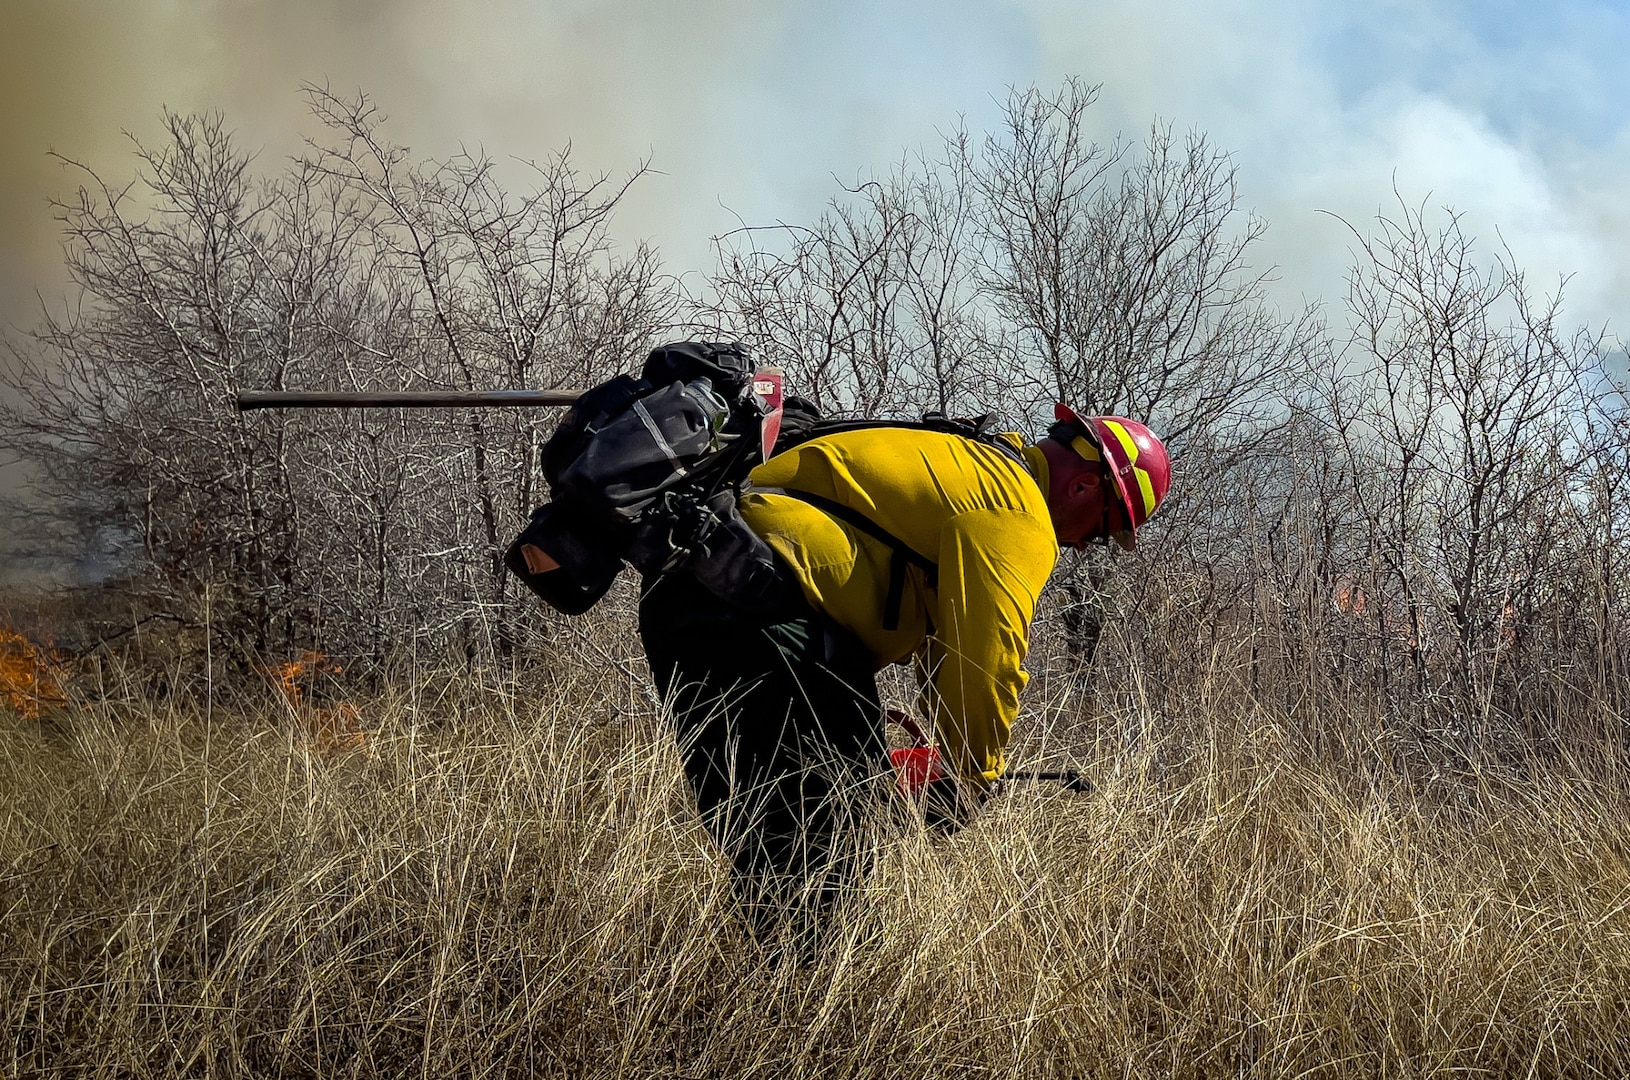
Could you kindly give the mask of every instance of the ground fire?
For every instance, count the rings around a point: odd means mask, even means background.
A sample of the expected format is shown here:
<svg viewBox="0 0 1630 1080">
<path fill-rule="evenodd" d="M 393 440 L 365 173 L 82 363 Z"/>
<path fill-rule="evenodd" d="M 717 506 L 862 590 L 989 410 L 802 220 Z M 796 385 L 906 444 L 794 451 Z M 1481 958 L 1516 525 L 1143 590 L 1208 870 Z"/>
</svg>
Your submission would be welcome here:
<svg viewBox="0 0 1630 1080">
<path fill-rule="evenodd" d="M 313 683 L 323 676 L 338 676 L 343 668 L 318 651 L 306 650 L 299 658 L 267 669 L 266 674 L 288 708 L 304 725 L 312 740 L 313 747 L 319 754 L 326 755 L 358 749 L 367 743 L 367 733 L 359 728 L 360 710 L 354 703 L 343 701 L 330 705 L 316 705 Z"/>
<path fill-rule="evenodd" d="M 65 704 L 66 700 L 60 683 L 59 661 L 49 649 L 41 648 L 20 633 L 7 626 L 0 626 L 0 697 L 24 718 L 37 718 L 44 710 Z"/>
</svg>

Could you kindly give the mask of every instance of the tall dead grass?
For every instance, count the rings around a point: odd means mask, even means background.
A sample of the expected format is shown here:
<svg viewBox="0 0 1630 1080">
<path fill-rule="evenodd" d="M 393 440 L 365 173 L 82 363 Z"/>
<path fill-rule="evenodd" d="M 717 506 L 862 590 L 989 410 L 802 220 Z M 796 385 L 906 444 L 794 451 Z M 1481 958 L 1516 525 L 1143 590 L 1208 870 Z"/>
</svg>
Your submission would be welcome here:
<svg viewBox="0 0 1630 1080">
<path fill-rule="evenodd" d="M 5 1075 L 566 1076 L 1613 1076 L 1630 1074 L 1630 789 L 1601 761 L 1407 778 L 1357 718 L 1317 718 L 1352 734 L 1342 753 L 1313 756 L 1298 724 L 1255 706 L 1219 670 L 1186 720 L 1158 725 L 1135 752 L 1080 742 L 1081 730 L 1126 731 L 1127 717 L 1089 717 L 1061 688 L 1027 718 L 1025 755 L 1068 749 L 1089 757 L 1100 790 L 1090 797 L 1039 787 L 1011 790 L 973 827 L 948 841 L 912 831 L 888 837 L 878 869 L 818 958 L 780 961 L 746 941 L 732 918 L 725 869 L 689 813 L 676 755 L 652 705 L 623 674 L 597 664 L 537 692 L 425 671 L 362 708 L 363 746 L 323 750 L 285 703 L 259 711 L 185 711 L 114 693 L 41 720 L 0 713 L 0 1068 Z M 1072 747 L 1051 747 L 1049 732 L 1069 730 Z"/>
</svg>

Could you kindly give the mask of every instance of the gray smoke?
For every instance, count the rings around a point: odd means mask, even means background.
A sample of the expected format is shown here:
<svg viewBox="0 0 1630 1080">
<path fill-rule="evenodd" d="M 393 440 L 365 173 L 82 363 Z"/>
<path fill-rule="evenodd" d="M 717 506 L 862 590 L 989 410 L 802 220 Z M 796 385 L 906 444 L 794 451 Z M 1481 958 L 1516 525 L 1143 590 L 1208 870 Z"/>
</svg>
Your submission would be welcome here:
<svg viewBox="0 0 1630 1080">
<path fill-rule="evenodd" d="M 46 156 L 54 149 L 122 184 L 134 171 L 125 134 L 156 140 L 160 108 L 220 111 L 271 171 L 313 131 L 297 92 L 304 81 L 369 91 L 392 120 L 386 132 L 424 158 L 480 147 L 499 157 L 540 159 L 569 142 L 581 169 L 622 176 L 648 157 L 655 170 L 632 191 L 613 233 L 624 243 L 652 239 L 675 274 L 707 271 L 712 237 L 738 225 L 809 221 L 842 184 L 880 171 L 964 118 L 975 134 L 988 127 L 1009 84 L 1052 86 L 1069 74 L 1105 84 L 1091 136 L 1140 138 L 1157 115 L 1237 152 L 1244 199 L 1272 224 L 1263 252 L 1281 267 L 1276 295 L 1287 308 L 1321 297 L 1339 307 L 1351 236 L 1326 210 L 1363 225 L 1399 191 L 1409 202 L 1459 206 L 1487 252 L 1503 238 L 1536 282 L 1572 272 L 1570 314 L 1596 324 L 1630 310 L 1630 226 L 1621 179 L 1630 172 L 1630 68 L 1618 62 L 1630 44 L 1630 15 L 1579 0 L 1485 12 L 1457 2 L 1310 6 L 1284 0 L 1147 4 L 1137 0 L 1023 0 L 1001 5 L 964 0 L 705 0 L 681 5 L 663 0 L 166 0 L 6 0 L 0 41 L 0 318 L 8 327 L 31 322 L 39 302 L 65 299 L 58 236 L 47 204 L 86 179 Z M 505 181 L 524 187 L 524 169 L 510 167 Z"/>
</svg>

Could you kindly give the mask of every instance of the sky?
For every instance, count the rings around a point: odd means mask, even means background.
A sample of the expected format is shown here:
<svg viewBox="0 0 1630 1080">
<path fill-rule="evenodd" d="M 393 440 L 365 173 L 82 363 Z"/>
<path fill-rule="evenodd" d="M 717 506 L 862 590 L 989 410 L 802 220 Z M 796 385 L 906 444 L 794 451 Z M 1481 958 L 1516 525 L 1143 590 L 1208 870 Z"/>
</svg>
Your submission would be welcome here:
<svg viewBox="0 0 1630 1080">
<path fill-rule="evenodd" d="M 154 138 L 161 110 L 219 110 L 270 171 L 313 129 L 297 91 L 304 81 L 369 92 L 390 118 L 386 132 L 424 157 L 478 145 L 496 156 L 539 159 L 569 142 L 580 167 L 622 175 L 647 158 L 655 172 L 637 184 L 613 231 L 622 241 L 651 240 L 674 273 L 707 272 L 711 238 L 739 224 L 811 221 L 843 181 L 878 172 L 963 120 L 975 134 L 994 127 L 1009 86 L 1056 88 L 1067 76 L 1102 85 L 1093 136 L 1141 138 L 1155 120 L 1203 133 L 1236 158 L 1243 203 L 1270 224 L 1257 261 L 1279 267 L 1274 298 L 1288 307 L 1319 298 L 1338 309 L 1353 238 L 1341 220 L 1363 227 L 1396 199 L 1459 209 L 1485 252 L 1506 243 L 1535 284 L 1548 288 L 1569 274 L 1566 310 L 1578 322 L 1618 329 L 1630 315 L 1630 64 L 1630 4 L 1477 2 L 1296 3 L 1289 0 L 985 0 L 695 0 L 0 0 L 0 244 L 0 319 L 17 326 L 66 290 L 49 198 L 70 193 L 80 179 L 48 156 L 50 150 L 86 162 L 116 181 L 133 173 L 126 137 Z"/>
</svg>

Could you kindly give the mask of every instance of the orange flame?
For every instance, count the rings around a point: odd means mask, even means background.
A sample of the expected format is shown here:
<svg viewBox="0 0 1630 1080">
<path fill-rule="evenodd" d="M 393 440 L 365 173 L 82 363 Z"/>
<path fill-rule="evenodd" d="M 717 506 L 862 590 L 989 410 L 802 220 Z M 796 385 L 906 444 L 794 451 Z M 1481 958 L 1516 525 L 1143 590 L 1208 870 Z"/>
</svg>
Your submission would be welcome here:
<svg viewBox="0 0 1630 1080">
<path fill-rule="evenodd" d="M 316 752 L 325 756 L 361 748 L 367 741 L 367 733 L 360 726 L 360 709 L 349 701 L 330 707 L 307 704 L 308 690 L 312 678 L 321 675 L 339 675 L 343 669 L 317 650 L 306 650 L 299 658 L 265 669 L 269 680 L 291 710 L 304 721 Z"/>
<path fill-rule="evenodd" d="M 0 695 L 22 718 L 37 718 L 43 710 L 67 704 L 59 680 L 59 658 L 49 650 L 40 648 L 24 636 L 9 627 L 0 625 Z"/>
<path fill-rule="evenodd" d="M 1516 645 L 1520 615 L 1514 605 L 1508 601 L 1503 605 L 1498 624 L 1498 641 L 1500 649 L 1509 649 Z"/>
<path fill-rule="evenodd" d="M 1342 579 L 1335 587 L 1332 598 L 1335 608 L 1340 613 L 1359 616 L 1366 614 L 1367 608 L 1367 596 L 1363 588 L 1349 579 Z"/>
<path fill-rule="evenodd" d="M 302 683 L 309 683 L 311 677 L 320 674 L 339 675 L 343 669 L 338 665 L 330 663 L 325 655 L 318 651 L 308 649 L 297 659 L 269 668 L 267 673 L 273 684 L 288 705 L 297 708 L 303 704 L 306 694 L 306 687 Z"/>
</svg>

